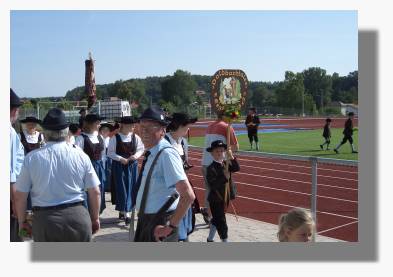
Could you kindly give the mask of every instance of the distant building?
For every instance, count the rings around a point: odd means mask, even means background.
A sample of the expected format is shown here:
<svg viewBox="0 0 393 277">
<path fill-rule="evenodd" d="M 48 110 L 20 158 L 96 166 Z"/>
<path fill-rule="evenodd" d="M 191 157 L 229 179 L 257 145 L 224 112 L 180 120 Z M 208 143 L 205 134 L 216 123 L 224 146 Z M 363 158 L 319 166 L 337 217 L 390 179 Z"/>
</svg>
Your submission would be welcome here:
<svg viewBox="0 0 393 277">
<path fill-rule="evenodd" d="M 335 101 L 337 102 L 332 102 L 330 105 L 330 107 L 335 107 L 340 109 L 342 115 L 346 115 L 350 112 L 353 112 L 357 117 L 358 115 L 358 105 L 354 104 L 344 103 L 340 101 Z"/>
</svg>

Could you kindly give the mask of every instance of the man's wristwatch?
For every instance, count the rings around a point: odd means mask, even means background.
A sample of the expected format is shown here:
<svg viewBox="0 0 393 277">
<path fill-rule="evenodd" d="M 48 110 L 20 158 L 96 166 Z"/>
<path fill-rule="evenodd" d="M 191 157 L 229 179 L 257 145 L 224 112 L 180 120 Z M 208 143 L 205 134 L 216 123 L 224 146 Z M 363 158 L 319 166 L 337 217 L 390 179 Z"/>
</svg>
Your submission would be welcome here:
<svg viewBox="0 0 393 277">
<path fill-rule="evenodd" d="M 174 230 L 178 227 L 173 225 L 172 225 L 169 220 L 167 221 L 165 226 L 166 226 L 170 227 L 173 231 Z"/>
</svg>

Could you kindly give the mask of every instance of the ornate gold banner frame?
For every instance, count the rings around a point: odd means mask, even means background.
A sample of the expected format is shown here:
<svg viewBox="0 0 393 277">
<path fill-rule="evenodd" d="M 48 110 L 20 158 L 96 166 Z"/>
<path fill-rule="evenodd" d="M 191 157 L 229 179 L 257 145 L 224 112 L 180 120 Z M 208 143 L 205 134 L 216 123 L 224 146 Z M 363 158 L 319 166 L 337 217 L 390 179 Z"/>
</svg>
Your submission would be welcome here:
<svg viewBox="0 0 393 277">
<path fill-rule="evenodd" d="M 247 95 L 248 84 L 248 80 L 246 74 L 241 70 L 235 70 L 219 69 L 213 76 L 211 80 L 211 87 L 212 105 L 213 109 L 217 112 L 222 112 L 226 113 L 236 111 L 240 111 L 241 107 L 243 107 L 245 103 Z"/>
</svg>

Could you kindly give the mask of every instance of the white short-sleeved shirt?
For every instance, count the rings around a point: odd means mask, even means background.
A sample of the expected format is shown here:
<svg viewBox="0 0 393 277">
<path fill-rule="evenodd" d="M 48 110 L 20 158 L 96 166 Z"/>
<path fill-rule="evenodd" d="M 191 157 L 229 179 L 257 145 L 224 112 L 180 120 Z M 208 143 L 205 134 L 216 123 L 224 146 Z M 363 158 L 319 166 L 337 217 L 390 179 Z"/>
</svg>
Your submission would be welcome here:
<svg viewBox="0 0 393 277">
<path fill-rule="evenodd" d="M 49 142 L 42 148 L 32 151 L 26 155 L 21 173 L 16 183 L 16 190 L 23 192 L 31 192 L 32 206 L 41 206 L 39 207 L 51 206 L 82 201 L 86 198 L 84 191 L 89 188 L 98 186 L 100 182 L 89 158 L 80 148 L 75 147 L 64 141 L 65 142 Z"/>
<path fill-rule="evenodd" d="M 177 150 L 172 147 L 167 140 L 163 138 L 158 144 L 150 149 L 148 149 L 151 153 L 148 157 L 142 177 L 141 185 L 137 196 L 136 207 L 139 211 L 147 175 L 154 159 L 161 149 L 169 146 L 170 148 L 163 150 L 157 161 L 156 166 L 154 167 L 150 183 L 149 193 L 147 199 L 145 213 L 156 213 L 164 204 L 167 200 L 176 190 L 176 183 L 183 180 L 187 180 L 187 177 L 183 168 L 183 163 Z M 168 211 L 174 211 L 178 205 L 179 197 L 171 206 Z"/>
</svg>

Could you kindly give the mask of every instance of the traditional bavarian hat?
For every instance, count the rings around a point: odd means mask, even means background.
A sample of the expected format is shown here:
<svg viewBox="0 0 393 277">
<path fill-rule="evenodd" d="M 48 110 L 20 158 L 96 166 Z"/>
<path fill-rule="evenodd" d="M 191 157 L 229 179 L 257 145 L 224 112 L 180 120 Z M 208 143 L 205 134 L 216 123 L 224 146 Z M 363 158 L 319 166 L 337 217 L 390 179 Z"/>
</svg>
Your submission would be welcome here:
<svg viewBox="0 0 393 277">
<path fill-rule="evenodd" d="M 221 140 L 216 140 L 211 143 L 211 146 L 206 149 L 207 152 L 212 152 L 215 148 L 224 147 L 222 148 L 227 149 L 227 145 Z"/>
</svg>

